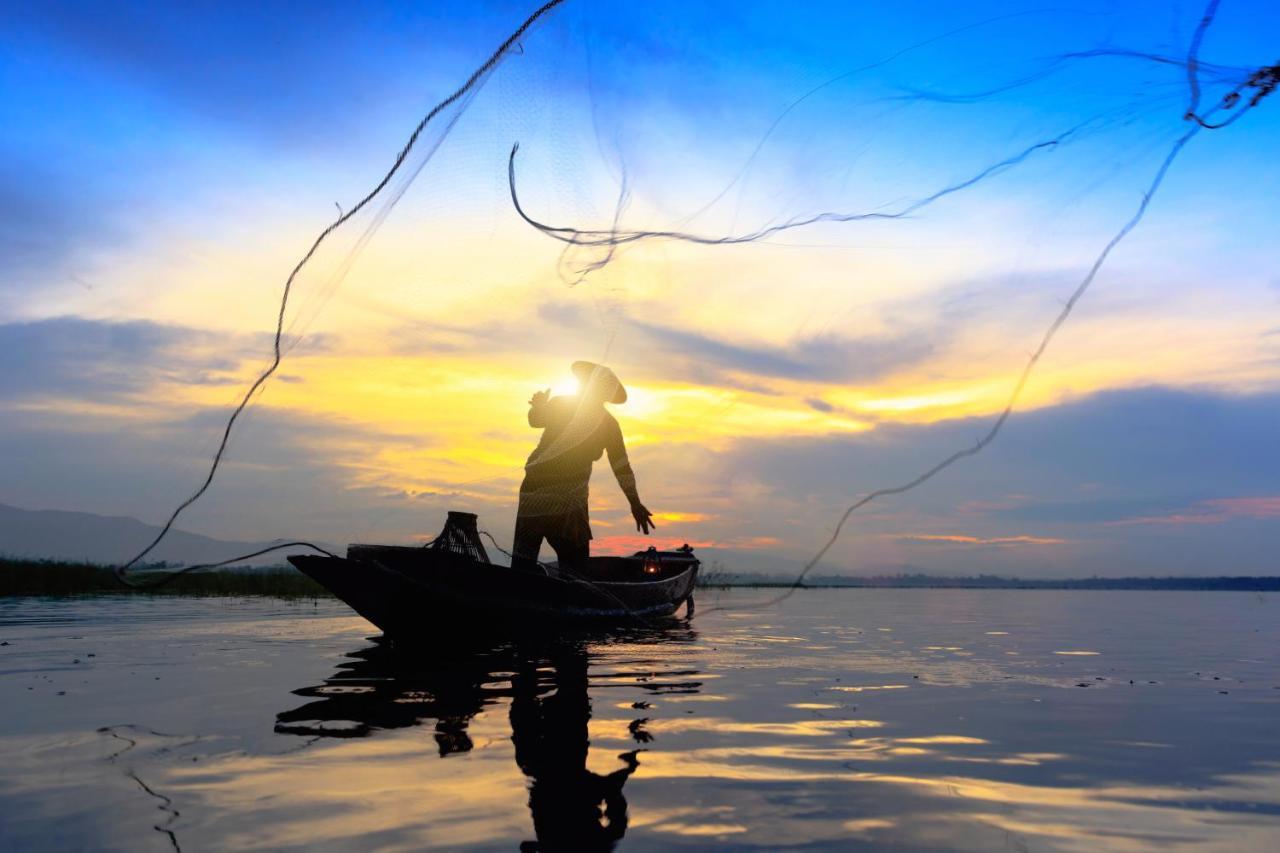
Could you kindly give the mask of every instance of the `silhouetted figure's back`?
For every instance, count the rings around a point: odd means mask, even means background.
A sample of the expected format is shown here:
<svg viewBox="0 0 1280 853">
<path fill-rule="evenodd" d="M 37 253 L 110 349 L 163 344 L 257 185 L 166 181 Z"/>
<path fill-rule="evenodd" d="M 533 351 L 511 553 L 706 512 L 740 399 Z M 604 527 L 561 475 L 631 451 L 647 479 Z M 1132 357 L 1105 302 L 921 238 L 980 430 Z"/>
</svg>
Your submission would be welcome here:
<svg viewBox="0 0 1280 853">
<path fill-rule="evenodd" d="M 555 549 L 561 568 L 579 571 L 586 565 L 591 537 L 588 507 L 589 480 L 594 461 L 607 454 L 620 487 L 628 499 L 638 530 L 647 534 L 652 527 L 652 515 L 641 503 L 620 427 L 603 405 L 624 403 L 628 395 L 612 370 L 589 362 L 575 362 L 572 369 L 583 385 L 578 396 L 549 397 L 549 391 L 536 392 L 530 401 L 529 426 L 543 429 L 543 434 L 525 466 L 526 475 L 521 487 L 513 550 L 512 567 L 536 571 L 538 554 L 543 538 Z"/>
</svg>

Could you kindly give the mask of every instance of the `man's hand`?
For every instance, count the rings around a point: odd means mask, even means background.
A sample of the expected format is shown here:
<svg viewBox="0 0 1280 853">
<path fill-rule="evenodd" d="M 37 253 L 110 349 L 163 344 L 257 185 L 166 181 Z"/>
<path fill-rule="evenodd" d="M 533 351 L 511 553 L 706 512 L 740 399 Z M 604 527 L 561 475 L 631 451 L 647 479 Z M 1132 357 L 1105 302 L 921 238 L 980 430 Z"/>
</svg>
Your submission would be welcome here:
<svg viewBox="0 0 1280 853">
<path fill-rule="evenodd" d="M 530 406 L 537 407 L 546 403 L 549 398 L 551 389 L 547 388 L 546 390 L 535 392 L 529 402 Z"/>
<path fill-rule="evenodd" d="M 636 524 L 637 530 L 647 535 L 651 529 L 657 529 L 652 519 L 652 513 L 641 504 L 637 502 L 631 506 L 631 511 Z"/>
</svg>

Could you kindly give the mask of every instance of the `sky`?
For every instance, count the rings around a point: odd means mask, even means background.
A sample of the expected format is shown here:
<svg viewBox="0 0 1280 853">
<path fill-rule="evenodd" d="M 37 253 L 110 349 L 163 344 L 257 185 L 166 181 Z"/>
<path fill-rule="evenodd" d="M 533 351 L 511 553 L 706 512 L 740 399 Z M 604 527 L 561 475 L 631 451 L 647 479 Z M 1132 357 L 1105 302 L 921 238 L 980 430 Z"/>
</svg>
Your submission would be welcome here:
<svg viewBox="0 0 1280 853">
<path fill-rule="evenodd" d="M 605 464 L 591 482 L 596 553 L 692 542 L 706 559 L 740 571 L 790 572 L 819 548 L 847 505 L 864 493 L 908 480 L 985 434 L 1049 322 L 1138 203 L 1173 141 L 1186 130 L 1186 55 L 1200 4 L 1084 2 L 1058 7 L 1011 3 L 590 4 L 568 1 L 532 30 L 475 93 L 428 127 L 391 193 L 340 229 L 297 279 L 286 314 L 285 361 L 239 425 L 213 487 L 178 526 L 220 538 L 411 542 L 435 535 L 448 508 L 474 511 L 501 542 L 509 542 L 523 462 L 538 438 L 524 420 L 534 390 L 571 388 L 568 364 L 582 358 L 608 362 L 630 389 L 616 410 L 657 535 L 639 538 Z M 534 7 L 532 4 L 46 3 L 9 10 L 0 49 L 0 503 L 162 520 L 201 481 L 229 410 L 269 359 L 283 281 L 319 231 L 376 184 L 424 113 L 466 79 Z M 1024 576 L 1274 574 L 1280 543 L 1280 265 L 1277 95 L 1228 128 L 1200 133 L 1179 155 L 1143 221 L 1116 250 L 1037 368 L 1003 434 L 989 449 L 909 493 L 876 502 L 854 516 L 820 571 L 841 574 L 988 572 Z M 613 253 L 555 243 L 516 216 L 508 190 L 508 155 L 517 142 L 516 184 L 529 215 L 556 225 L 734 235 L 821 212 L 894 212 L 1015 158 L 1019 160 L 900 219 L 816 224 L 737 246 L 641 240 Z M 1203 103 L 1211 106 L 1254 69 L 1277 61 L 1280 8 L 1260 0 L 1225 0 L 1201 48 Z"/>
</svg>

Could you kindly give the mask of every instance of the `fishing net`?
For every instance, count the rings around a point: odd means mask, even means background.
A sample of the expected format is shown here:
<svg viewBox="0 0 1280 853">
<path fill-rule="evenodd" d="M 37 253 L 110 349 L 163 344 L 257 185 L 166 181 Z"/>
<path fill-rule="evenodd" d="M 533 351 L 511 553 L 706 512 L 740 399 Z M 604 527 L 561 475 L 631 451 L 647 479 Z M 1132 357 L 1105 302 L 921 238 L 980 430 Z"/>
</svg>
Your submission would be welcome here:
<svg viewBox="0 0 1280 853">
<path fill-rule="evenodd" d="M 1164 186 L 1196 135 L 1216 135 L 1260 105 L 1277 85 L 1276 68 L 1249 54 L 1230 64 L 1208 61 L 1218 3 L 1193 16 L 1162 12 L 1172 36 L 1146 15 L 1113 9 L 949 10 L 926 19 L 878 14 L 853 29 L 797 19 L 807 54 L 796 64 L 744 10 L 609 8 L 565 2 L 518 14 L 435 96 L 374 168 L 347 168 L 334 178 L 335 209 L 280 281 L 255 283 L 282 296 L 269 360 L 228 415 L 207 476 L 169 523 L 239 472 L 223 471 L 241 420 L 266 407 L 301 422 L 339 420 L 353 430 L 339 445 L 311 438 L 309 463 L 331 470 L 332 495 L 307 497 L 326 506 L 325 541 L 403 540 L 434 528 L 447 509 L 478 511 L 486 528 L 510 531 L 531 433 L 525 424 L 528 395 L 561 379 L 578 357 L 610 365 L 629 389 L 628 403 L 615 409 L 645 501 L 656 510 L 657 540 L 634 535 L 630 506 L 599 465 L 589 495 L 598 548 L 620 552 L 689 541 L 733 554 L 747 566 L 788 567 L 797 582 L 819 563 L 853 569 L 899 557 L 889 540 L 840 536 L 855 510 L 918 487 L 995 442 L 1015 409 L 1061 402 L 1080 374 L 1114 375 L 1173 326 L 1160 276 L 1177 267 L 1137 227 L 1163 192 L 1194 204 L 1195 188 Z M 954 492 L 866 519 L 867 531 L 889 532 L 910 512 L 939 515 L 955 510 Z M 1099 347 L 1109 312 L 1149 304 L 1141 334 Z M 1072 317 L 1082 299 L 1104 281 L 1115 290 L 1085 317 Z M 972 476 L 973 498 L 997 498 L 1011 487 Z M 594 414 L 567 432 L 564 447 L 600 428 Z M 959 426 L 940 433 L 915 428 L 941 419 Z M 1169 380 L 1154 362 L 1145 381 Z M 1092 23 L 1062 27 L 1068 13 Z M 1070 318 L 1078 333 L 1058 335 Z"/>
</svg>

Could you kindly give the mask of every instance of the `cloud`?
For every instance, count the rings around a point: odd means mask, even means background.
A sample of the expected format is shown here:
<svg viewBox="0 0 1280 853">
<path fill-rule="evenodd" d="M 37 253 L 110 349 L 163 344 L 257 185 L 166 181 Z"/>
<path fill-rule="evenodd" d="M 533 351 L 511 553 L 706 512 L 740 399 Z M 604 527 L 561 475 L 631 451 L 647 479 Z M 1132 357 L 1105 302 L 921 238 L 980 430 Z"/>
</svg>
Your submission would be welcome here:
<svg viewBox="0 0 1280 853">
<path fill-rule="evenodd" d="M 1269 554 L 1280 551 L 1280 528 L 1271 522 L 1280 467 L 1273 427 L 1280 419 L 1280 394 L 1234 395 L 1154 387 L 1100 393 L 1013 416 L 999 440 L 978 457 L 963 461 L 921 488 L 870 504 L 853 516 L 824 571 L 860 571 L 871 565 L 915 564 L 934 572 L 998 571 L 1030 577 L 1275 570 Z M 971 444 L 986 431 L 987 418 L 968 418 L 921 425 L 881 424 L 870 432 L 816 437 L 773 437 L 740 441 L 716 454 L 690 449 L 679 456 L 679 473 L 650 488 L 651 467 L 636 465 L 651 493 L 680 493 L 683 507 L 712 506 L 727 520 L 698 528 L 708 539 L 746 529 L 783 540 L 778 552 L 792 558 L 814 553 L 844 509 L 861 494 L 911 480 L 934 461 Z M 677 491 L 685 481 L 698 483 L 702 498 Z M 963 516 L 964 533 L 938 533 L 953 526 Z M 647 496 L 653 509 L 661 509 L 660 499 Z"/>
<path fill-rule="evenodd" d="M 895 537 L 900 542 L 944 545 L 991 546 L 1003 547 L 1029 545 L 1036 546 L 1065 544 L 1067 540 L 1061 538 L 1018 535 L 1020 536 L 983 537 L 953 534 L 902 534 Z"/>
<path fill-rule="evenodd" d="M 0 401 L 23 399 L 73 399 L 96 402 L 128 401 L 166 384 L 218 386 L 248 384 L 248 375 L 240 370 L 245 361 L 262 362 L 271 352 L 270 334 L 236 334 L 144 321 L 93 320 L 74 315 L 33 321 L 0 324 L 0 362 L 7 366 L 0 374 Z M 287 357 L 330 351 L 336 344 L 335 336 L 313 333 L 294 347 L 286 341 Z M 299 384 L 305 378 L 290 374 L 278 374 L 274 379 L 286 383 Z"/>
<path fill-rule="evenodd" d="M 1201 501 L 1187 507 L 1166 514 L 1141 516 L 1112 521 L 1113 524 L 1219 524 L 1237 519 L 1280 519 L 1280 496 L 1256 496 L 1250 497 L 1220 498 Z"/>
<path fill-rule="evenodd" d="M 163 382 L 210 385 L 222 385 L 244 381 L 236 372 L 242 358 L 249 354 L 254 336 L 235 336 L 144 321 L 112 322 L 68 316 L 31 322 L 0 324 L 0 359 L 7 367 L 0 374 L 0 399 L 67 397 L 100 401 L 143 392 Z"/>
<path fill-rule="evenodd" d="M 660 550 L 673 550 L 687 544 L 696 549 L 728 549 L 742 551 L 765 551 L 777 548 L 783 542 L 775 537 L 757 536 L 728 537 L 723 539 L 715 539 L 632 534 L 608 536 L 594 539 L 592 543 L 593 553 L 612 554 L 626 554 L 645 550 L 650 547 L 656 547 Z"/>
<path fill-rule="evenodd" d="M 821 335 L 801 336 L 783 345 L 723 338 L 677 325 L 645 321 L 629 316 L 623 325 L 630 352 L 644 354 L 640 364 L 632 365 L 645 375 L 664 379 L 776 395 L 780 393 L 764 384 L 771 379 L 843 384 L 873 381 L 932 357 L 944 335 L 936 330 L 911 330 L 893 334 L 860 336 Z M 473 352 L 481 348 L 488 354 L 511 352 L 527 358 L 531 352 L 544 351 L 560 354 L 576 349 L 587 352 L 599 349 L 599 317 L 577 302 L 551 301 L 536 306 L 534 318 L 523 322 L 463 324 L 424 320 L 398 326 L 387 335 L 398 355 L 426 355 Z M 813 410 L 834 412 L 835 407 L 816 397 L 805 401 Z"/>
<path fill-rule="evenodd" d="M 462 501 L 455 493 L 409 494 L 366 476 L 371 460 L 386 449 L 426 447 L 430 441 L 330 416 L 308 415 L 257 406 L 247 411 L 209 493 L 183 516 L 182 528 L 228 539 L 267 539 L 288 535 L 339 543 L 368 540 L 406 541 L 412 533 L 436 533 L 446 510 Z M 0 408 L 0 444 L 7 454 L 0 484 L 0 502 L 28 508 L 70 509 L 133 517 L 156 524 L 182 499 L 189 495 L 207 471 L 210 450 L 227 417 L 225 408 L 208 408 L 173 418 L 140 423 L 105 416 L 73 420 L 60 413 Z"/>
<path fill-rule="evenodd" d="M 506 348 L 511 342 L 520 340 L 519 336 L 512 338 L 515 328 L 490 322 L 479 324 L 453 324 L 439 321 L 417 320 L 412 322 L 396 325 L 385 333 L 384 339 L 394 355 L 410 357 L 449 354 L 466 354 L 475 351 L 482 346 Z"/>
<path fill-rule="evenodd" d="M 679 512 L 672 511 L 668 512 L 659 512 L 654 514 L 654 519 L 658 521 L 676 523 L 693 523 L 711 520 L 714 517 L 706 513 L 690 512 Z"/>
<path fill-rule="evenodd" d="M 1097 574 L 1246 572 L 1261 568 L 1280 545 L 1274 523 L 1280 456 L 1274 452 L 1274 425 L 1280 418 L 1280 394 L 1232 395 L 1163 388 L 1103 392 L 1014 416 L 998 443 L 914 492 L 872 504 L 856 515 L 822 571 L 863 571 L 910 564 L 934 572 L 996 571 L 1033 577 Z M 0 411 L 0 440 L 10 456 L 0 499 L 19 505 L 134 514 L 150 522 L 187 494 L 200 475 L 226 411 L 214 407 L 127 425 L 95 416 L 69 419 L 23 403 L 43 395 L 139 401 L 158 382 L 225 381 L 246 353 L 262 356 L 261 336 L 230 337 L 182 327 L 61 318 L 37 323 L 0 325 L 0 353 L 18 367 L 0 376 Z M 645 500 L 661 521 L 658 539 L 629 536 L 630 519 L 603 465 L 593 485 L 593 514 L 601 524 L 600 551 L 692 543 L 711 560 L 732 554 L 735 567 L 751 563 L 776 572 L 812 555 L 842 511 L 858 494 L 909 480 L 937 459 L 969 445 L 987 429 L 987 418 L 969 418 L 918 425 L 883 423 L 864 433 L 736 438 L 708 448 L 693 433 L 684 443 L 640 441 L 631 450 Z M 500 538 L 509 527 L 519 473 L 518 457 L 502 480 L 471 483 L 461 462 L 452 487 L 441 480 L 444 461 L 455 459 L 458 435 L 419 429 L 412 420 L 399 430 L 256 406 L 233 438 L 232 453 L 208 499 L 193 509 L 189 529 L 240 539 L 269 538 L 281 529 L 331 540 L 399 541 L 434 532 L 445 508 L 478 510 Z"/>
<path fill-rule="evenodd" d="M 754 376 L 833 383 L 863 382 L 881 378 L 903 368 L 918 364 L 935 353 L 939 336 L 936 331 L 913 330 L 889 335 L 854 337 L 825 334 L 799 337 L 784 345 L 732 341 L 675 326 L 632 320 L 628 326 L 639 332 L 644 350 L 661 352 L 696 370 L 718 373 L 746 373 Z"/>
</svg>

